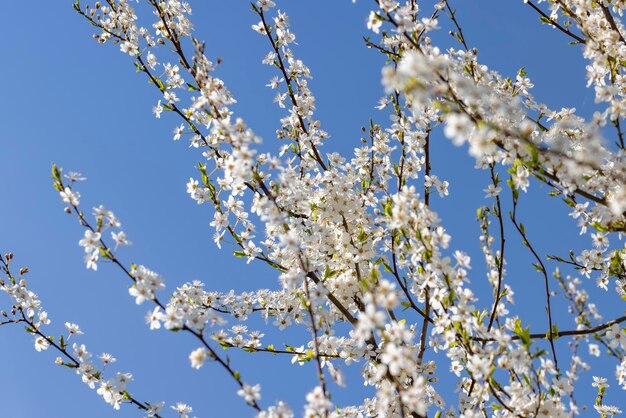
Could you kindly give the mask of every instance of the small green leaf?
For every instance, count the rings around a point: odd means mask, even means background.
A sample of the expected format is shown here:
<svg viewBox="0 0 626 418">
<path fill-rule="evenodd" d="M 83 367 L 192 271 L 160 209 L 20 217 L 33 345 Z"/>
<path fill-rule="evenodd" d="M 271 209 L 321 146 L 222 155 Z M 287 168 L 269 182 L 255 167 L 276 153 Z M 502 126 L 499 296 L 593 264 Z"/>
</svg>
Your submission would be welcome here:
<svg viewBox="0 0 626 418">
<path fill-rule="evenodd" d="M 58 180 L 56 181 L 61 181 L 61 175 L 62 169 L 59 169 L 56 164 L 53 163 L 52 166 L 52 175 L 53 179 Z"/>
<path fill-rule="evenodd" d="M 521 321 L 520 319 L 516 319 L 514 328 L 513 332 L 520 337 L 524 346 L 528 348 L 530 345 L 531 340 L 530 339 L 530 332 L 528 327 L 522 329 L 521 325 Z"/>
</svg>

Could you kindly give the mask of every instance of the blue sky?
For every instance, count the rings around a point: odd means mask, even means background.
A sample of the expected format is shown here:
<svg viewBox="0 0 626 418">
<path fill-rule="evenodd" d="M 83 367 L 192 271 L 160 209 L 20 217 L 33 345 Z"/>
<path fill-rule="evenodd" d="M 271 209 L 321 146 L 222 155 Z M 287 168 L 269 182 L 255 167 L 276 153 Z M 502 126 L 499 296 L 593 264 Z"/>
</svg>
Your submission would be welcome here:
<svg viewBox="0 0 626 418">
<path fill-rule="evenodd" d="M 119 253 L 123 261 L 143 264 L 164 276 L 168 291 L 189 280 L 202 279 L 212 290 L 245 289 L 276 285 L 274 273 L 255 263 L 248 265 L 212 245 L 209 206 L 198 206 L 185 193 L 185 182 L 194 175 L 199 154 L 171 140 L 171 131 L 178 122 L 170 114 L 157 121 L 150 112 L 159 95 L 132 66 L 132 62 L 112 45 L 99 46 L 91 37 L 91 27 L 73 12 L 70 1 L 3 2 L 0 18 L 3 94 L 0 104 L 0 177 L 3 189 L 0 210 L 0 252 L 14 251 L 17 265 L 30 266 L 29 285 L 39 294 L 53 321 L 50 329 L 61 333 L 64 321 L 78 322 L 86 334 L 80 338 L 94 353 L 109 352 L 118 357 L 117 370 L 132 372 L 136 381 L 128 388 L 140 399 L 190 402 L 197 417 L 250 415 L 222 370 L 210 364 L 198 371 L 190 369 L 187 357 L 196 344 L 186 336 L 148 330 L 143 319 L 147 306 L 137 307 L 127 293 L 127 281 L 113 266 L 101 265 L 97 273 L 85 270 L 78 242 L 83 231 L 74 219 L 66 215 L 48 176 L 51 163 L 83 173 L 89 180 L 80 186 L 84 208 L 103 204 L 119 217 L 133 245 Z M 295 53 L 310 67 L 314 77 L 310 85 L 317 98 L 317 116 L 332 136 L 324 150 L 350 153 L 370 119 L 387 124 L 387 114 L 373 109 L 383 92 L 380 83 L 381 56 L 363 46 L 366 18 L 372 4 L 367 1 L 319 0 L 314 3 L 298 1 L 278 3 L 289 15 L 299 43 Z M 575 107 L 586 117 L 594 112 L 593 93 L 584 87 L 584 64 L 580 50 L 555 30 L 539 24 L 537 15 L 520 1 L 481 0 L 459 8 L 458 16 L 469 44 L 479 48 L 479 61 L 512 76 L 524 65 L 534 83 L 536 97 L 553 108 Z M 275 73 L 259 62 L 268 50 L 267 40 L 249 29 L 257 21 L 247 1 L 192 1 L 197 38 L 206 39 L 209 59 L 223 58 L 218 73 L 240 102 L 233 109 L 271 146 L 281 109 L 272 104 L 273 92 L 264 86 Z M 54 366 L 54 352 L 35 353 L 32 338 L 19 327 L 0 327 L 0 416 L 8 418 L 109 417 L 114 412 L 71 371 Z M 456 148 L 439 135 L 433 145 L 433 172 L 451 183 L 449 198 L 432 202 L 453 237 L 452 247 L 468 251 L 480 266 L 476 208 L 487 203 L 482 190 L 488 183 L 487 173 L 473 171 L 473 162 L 464 148 Z M 316 383 L 312 365 L 292 367 L 289 358 L 232 353 L 231 358 L 246 380 L 263 384 L 264 405 L 284 398 L 299 414 L 305 393 Z M 534 183 L 528 196 L 520 205 L 520 215 L 540 252 L 563 255 L 586 245 L 562 203 L 546 198 L 547 189 Z M 531 304 L 534 312 L 524 317 L 534 331 L 546 329 L 540 278 L 529 265 L 530 257 L 520 244 L 510 246 L 509 277 L 517 293 L 517 308 L 524 313 Z M 348 374 L 348 390 L 333 389 L 334 398 L 343 404 L 364 390 L 354 372 Z M 606 402 L 626 407 L 615 381 Z M 277 342 L 291 343 L 298 333 L 273 334 Z M 579 397 L 591 392 L 591 374 L 586 373 Z M 138 416 L 131 406 L 114 414 L 121 417 Z M 440 31 L 443 44 L 453 45 L 444 30 Z M 572 321 L 560 311 L 559 317 L 570 329 Z M 601 370 L 612 379 L 614 363 Z M 485 280 L 476 266 L 474 281 Z"/>
</svg>

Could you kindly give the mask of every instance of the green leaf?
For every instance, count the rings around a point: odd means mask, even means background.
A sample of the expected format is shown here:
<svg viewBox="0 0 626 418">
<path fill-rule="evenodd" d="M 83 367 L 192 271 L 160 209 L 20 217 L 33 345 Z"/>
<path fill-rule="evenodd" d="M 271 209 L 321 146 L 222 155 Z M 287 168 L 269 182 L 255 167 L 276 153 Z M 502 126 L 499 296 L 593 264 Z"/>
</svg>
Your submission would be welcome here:
<svg viewBox="0 0 626 418">
<path fill-rule="evenodd" d="M 599 224 L 600 223 L 595 222 L 590 225 L 595 229 L 600 232 L 608 232 L 608 229 Z"/>
<path fill-rule="evenodd" d="M 323 278 L 326 279 L 331 278 L 337 274 L 338 272 L 330 269 L 329 265 L 326 265 Z"/>
<path fill-rule="evenodd" d="M 386 215 L 391 217 L 392 215 L 392 200 L 390 199 L 389 198 L 383 208 Z"/>
<path fill-rule="evenodd" d="M 61 181 L 61 177 L 62 169 L 59 169 L 56 164 L 53 163 L 52 166 L 52 178 L 58 181 Z"/>
<path fill-rule="evenodd" d="M 104 248 L 100 247 L 99 250 L 100 255 L 104 258 L 106 259 L 110 259 L 111 258 L 109 254 Z"/>
<path fill-rule="evenodd" d="M 530 337 L 530 332 L 528 327 L 522 329 L 521 323 L 521 319 L 516 319 L 514 328 L 513 332 L 520 337 L 524 346 L 528 348 L 529 347 L 531 342 Z"/>
<path fill-rule="evenodd" d="M 558 326 L 555 324 L 553 324 L 552 329 L 552 334 L 554 338 L 558 338 Z"/>
</svg>

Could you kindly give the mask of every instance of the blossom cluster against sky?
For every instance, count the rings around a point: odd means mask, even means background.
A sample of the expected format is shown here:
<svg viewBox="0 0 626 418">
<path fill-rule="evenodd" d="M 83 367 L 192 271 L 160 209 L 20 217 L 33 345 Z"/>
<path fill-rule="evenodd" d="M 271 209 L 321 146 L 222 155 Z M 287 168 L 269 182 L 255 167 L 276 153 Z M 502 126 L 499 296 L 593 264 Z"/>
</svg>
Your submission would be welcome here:
<svg viewBox="0 0 626 418">
<path fill-rule="evenodd" d="M 126 283 L 116 270 L 103 265 L 96 273 L 85 270 L 78 242 L 83 233 L 74 220 L 64 214 L 48 175 L 51 163 L 82 172 L 89 179 L 81 188 L 85 207 L 104 204 L 119 216 L 133 245 L 121 251 L 121 258 L 151 266 L 166 278 L 170 292 L 176 285 L 199 277 L 215 290 L 246 290 L 272 283 L 274 272 L 254 263 L 247 265 L 229 255 L 228 247 L 219 252 L 212 243 L 209 212 L 189 199 L 184 189 L 198 159 L 182 142 L 172 143 L 170 133 L 177 122 L 165 116 L 157 121 L 149 111 L 159 97 L 132 68 L 131 62 L 111 45 L 100 46 L 90 38 L 90 27 L 72 11 L 71 2 L 5 2 L 0 19 L 3 93 L 0 109 L 4 122 L 0 128 L 0 176 L 3 185 L 0 212 L 0 251 L 14 251 L 17 264 L 30 266 L 29 283 L 44 302 L 60 333 L 65 320 L 79 323 L 91 350 L 115 354 L 119 368 L 135 375 L 134 392 L 146 399 L 189 402 L 197 416 L 248 416 L 249 412 L 219 368 L 190 369 L 188 354 L 195 346 L 183 336 L 151 332 L 144 324 L 145 307 L 137 307 L 127 295 Z M 376 102 L 383 93 L 380 80 L 381 57 L 365 48 L 361 37 L 368 34 L 365 23 L 371 5 L 366 1 L 327 0 L 314 3 L 290 2 L 278 5 L 289 13 L 298 41 L 297 53 L 313 71 L 312 89 L 317 97 L 318 116 L 332 137 L 324 149 L 347 153 L 358 141 L 371 116 L 383 124 L 387 114 L 376 114 Z M 523 65 L 535 84 L 534 95 L 554 108 L 575 106 L 584 116 L 592 114 L 594 93 L 584 87 L 584 62 L 575 46 L 554 30 L 539 24 L 537 16 L 520 2 L 483 1 L 476 7 L 459 7 L 458 15 L 469 44 L 479 48 L 479 60 L 513 77 Z M 257 22 L 247 2 L 193 1 L 196 36 L 207 41 L 207 56 L 223 58 L 218 74 L 227 83 L 239 102 L 234 108 L 271 148 L 279 113 L 272 104 L 273 92 L 264 86 L 274 74 L 259 62 L 269 47 L 249 26 Z M 0 328 L 0 400 L 0 415 L 11 418 L 58 417 L 110 416 L 113 412 L 70 371 L 54 366 L 52 353 L 35 353 L 32 338 L 20 328 Z M 433 145 L 433 170 L 450 184 L 449 197 L 432 203 L 452 235 L 455 246 L 480 257 L 475 209 L 484 203 L 485 177 L 471 172 L 473 161 L 464 148 L 456 148 L 441 137 Z M 231 357 L 251 380 L 263 383 L 265 399 L 284 398 L 297 412 L 305 394 L 315 383 L 313 365 L 291 366 L 289 359 L 260 354 L 248 355 L 232 352 Z M 554 249 L 557 242 L 574 242 L 577 231 L 557 200 L 545 202 L 546 188 L 534 187 L 520 209 L 531 234 L 537 234 L 539 247 Z M 528 268 L 514 279 L 528 281 L 527 293 L 518 291 L 516 298 L 521 311 L 535 303 L 541 280 Z M 350 391 L 361 390 L 359 379 L 348 376 L 348 390 L 333 390 L 334 397 L 350 399 Z M 536 327 L 544 330 L 543 301 L 536 302 Z M 131 406 L 115 413 L 119 416 L 137 416 Z M 523 263 L 530 259 L 524 254 L 509 261 Z M 608 402 L 624 407 L 617 399 Z M 612 365 L 605 374 L 613 376 Z M 545 216 L 545 222 L 531 220 Z"/>
</svg>

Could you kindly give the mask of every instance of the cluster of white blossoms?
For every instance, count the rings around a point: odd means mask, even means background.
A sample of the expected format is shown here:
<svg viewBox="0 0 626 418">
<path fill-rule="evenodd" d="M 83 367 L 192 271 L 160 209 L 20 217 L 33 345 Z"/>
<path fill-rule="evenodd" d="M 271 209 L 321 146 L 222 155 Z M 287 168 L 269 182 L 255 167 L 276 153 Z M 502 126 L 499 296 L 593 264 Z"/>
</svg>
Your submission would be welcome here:
<svg viewBox="0 0 626 418">
<path fill-rule="evenodd" d="M 0 271 L 3 276 L 0 280 L 0 290 L 10 296 L 11 304 L 9 312 L 3 310 L 0 325 L 17 324 L 24 324 L 27 332 L 34 336 L 34 349 L 39 352 L 52 349 L 60 356 L 55 358 L 55 364 L 75 370 L 83 382 L 91 389 L 95 389 L 98 395 L 102 396 L 103 400 L 117 410 L 124 402 L 131 402 L 144 411 L 147 417 L 158 417 L 164 402 L 143 402 L 136 399 L 127 390 L 127 384 L 133 380 L 132 374 L 128 373 L 116 372 L 113 377 L 106 377 L 107 366 L 118 361 L 110 353 L 103 353 L 97 357 L 98 364 L 94 361 L 92 353 L 88 351 L 85 345 L 74 342 L 70 345 L 70 340 L 74 336 L 82 335 L 84 333 L 76 323 L 65 322 L 65 333 L 56 337 L 47 333 L 44 328 L 52 323 L 43 307 L 36 293 L 28 289 L 25 276 L 28 272 L 28 268 L 21 268 L 17 277 L 11 272 L 12 252 L 4 256 L 0 255 Z"/>
<path fill-rule="evenodd" d="M 621 238 L 626 229 L 626 149 L 620 124 L 626 113 L 626 30 L 619 19 L 626 2 L 578 0 L 525 1 L 532 12 L 583 47 L 589 86 L 594 85 L 599 109 L 589 122 L 568 107 L 556 111 L 533 99 L 531 82 L 524 69 L 508 77 L 478 62 L 478 50 L 470 48 L 451 4 L 446 0 L 436 2 L 377 0 L 366 25 L 378 38 L 366 38 L 367 46 L 383 54 L 388 63 L 381 72 L 385 95 L 377 108 L 390 122 L 370 122 L 352 156 L 321 152 L 328 135 L 315 115 L 316 102 L 308 83 L 312 72 L 294 52 L 296 37 L 287 15 L 270 0 L 253 2 L 257 22 L 251 28 L 268 40 L 268 51 L 261 61 L 277 71 L 266 86 L 275 91 L 274 102 L 284 112 L 275 136 L 282 142 L 275 153 L 257 149 L 261 139 L 228 108 L 236 101 L 222 80 L 213 75 L 219 65 L 206 58 L 204 44 L 192 36 L 191 5 L 178 0 L 147 0 L 138 5 L 152 11 L 152 22 L 142 27 L 130 1 L 110 0 L 87 7 L 76 1 L 74 8 L 96 28 L 96 40 L 118 44 L 162 96 L 152 110 L 158 119 L 164 111 L 177 118 L 173 140 L 188 139 L 193 151 L 199 151 L 198 175 L 185 185 L 192 200 L 212 207 L 213 240 L 220 249 L 227 240 L 236 257 L 275 268 L 278 281 L 247 292 L 216 292 L 200 281 L 187 282 L 163 298 L 164 280 L 143 265 L 125 265 L 115 254 L 118 246 L 130 244 L 115 215 L 102 207 L 93 209 L 94 222 L 85 218 L 74 183 L 83 178 L 74 172 L 64 181 L 58 168 L 53 167 L 54 184 L 67 208 L 86 230 L 78 245 L 84 248 L 86 267 L 95 270 L 102 258 L 114 263 L 131 282 L 129 292 L 137 304 L 152 303 L 145 320 L 150 328 L 183 331 L 200 345 L 189 354 L 190 366 L 199 370 L 207 361 L 217 364 L 234 384 L 236 392 L 261 418 L 295 417 L 296 413 L 284 402 L 263 406 L 260 385 L 247 383 L 219 348 L 284 355 L 293 363 L 312 366 L 318 383 L 303 397 L 304 417 L 568 417 L 581 413 L 576 395 L 580 374 L 592 368 L 584 359 L 602 355 L 615 367 L 615 381 L 626 391 L 626 315 L 603 322 L 599 306 L 621 304 L 626 296 L 626 249 Z M 431 201 L 447 197 L 449 184 L 432 164 L 431 137 L 438 127 L 456 146 L 465 146 L 489 181 L 484 190 L 489 203 L 477 210 L 480 246 L 490 295 L 478 297 L 479 273 L 472 274 L 471 256 L 455 247 Z M 545 256 L 533 246 L 534 231 L 526 231 L 516 209 L 534 180 L 545 184 L 568 205 L 588 248 L 567 257 L 549 256 L 559 266 L 549 271 Z M 546 328 L 531 332 L 523 316 L 511 314 L 516 268 L 506 267 L 511 241 L 523 242 L 545 287 Z M 105 380 L 82 345 L 66 352 L 63 341 L 55 347 L 71 358 L 60 362 L 77 369 L 83 380 L 115 407 L 130 401 L 154 417 L 162 404 L 140 403 L 126 392 L 127 373 Z M 29 323 L 38 352 L 56 344 L 38 330 L 47 319 L 35 295 L 13 279 L 1 286 L 16 301 L 12 321 Z M 333 401 L 332 385 L 344 386 L 343 367 L 357 367 L 372 396 L 342 407 Z M 597 377 L 595 409 L 603 418 L 621 413 L 620 408 L 603 403 L 608 380 Z M 289 344 L 267 341 L 288 327 L 303 327 L 308 337 Z M 430 35 L 444 25 L 450 26 L 460 49 L 436 45 Z M 551 309 L 556 301 L 567 304 L 572 326 L 558 326 Z M 602 305 L 591 301 L 587 279 L 605 291 Z M 266 329 L 250 329 L 244 322 L 257 315 L 265 319 Z M 182 418 L 193 411 L 180 402 L 171 407 Z M 606 144 L 607 125 L 614 125 L 615 144 Z M 69 324 L 70 335 L 79 334 L 79 328 Z M 110 228 L 113 248 L 104 232 Z"/>
</svg>

